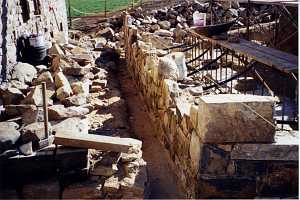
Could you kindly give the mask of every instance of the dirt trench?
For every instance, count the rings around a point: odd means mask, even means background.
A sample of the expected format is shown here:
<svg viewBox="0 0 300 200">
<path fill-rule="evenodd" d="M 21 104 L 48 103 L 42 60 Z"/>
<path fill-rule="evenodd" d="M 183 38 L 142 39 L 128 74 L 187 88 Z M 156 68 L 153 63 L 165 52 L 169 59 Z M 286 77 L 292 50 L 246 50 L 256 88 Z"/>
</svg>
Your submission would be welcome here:
<svg viewBox="0 0 300 200">
<path fill-rule="evenodd" d="M 154 199 L 177 199 L 184 198 L 185 196 L 176 179 L 175 171 L 172 171 L 171 164 L 171 159 L 167 151 L 155 136 L 154 132 L 153 123 L 148 115 L 143 102 L 138 93 L 139 93 L 138 89 L 135 86 L 134 80 L 132 80 L 126 68 L 126 64 L 121 64 L 120 69 L 117 76 L 120 84 L 120 88 L 122 95 L 126 102 L 127 108 L 127 114 L 129 121 L 130 127 L 135 137 L 143 141 L 143 159 L 147 162 L 147 166 L 149 183 L 149 198 Z"/>
</svg>

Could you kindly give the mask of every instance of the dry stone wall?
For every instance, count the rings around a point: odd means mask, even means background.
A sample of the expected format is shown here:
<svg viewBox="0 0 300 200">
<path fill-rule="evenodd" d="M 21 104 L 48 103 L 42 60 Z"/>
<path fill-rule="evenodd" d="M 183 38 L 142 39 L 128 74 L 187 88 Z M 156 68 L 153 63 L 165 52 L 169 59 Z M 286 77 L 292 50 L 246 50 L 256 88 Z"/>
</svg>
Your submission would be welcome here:
<svg viewBox="0 0 300 200">
<path fill-rule="evenodd" d="M 46 40 L 51 41 L 52 36 L 56 35 L 60 30 L 67 36 L 68 31 L 67 16 L 66 5 L 64 0 L 0 0 L 0 4 L 1 22 L 0 24 L 1 36 L 0 42 L 1 46 L 0 52 L 1 56 L 1 74 L 3 79 L 9 78 L 9 73 L 17 61 L 17 40 L 23 33 L 35 34 L 38 32 L 44 34 Z M 35 2 L 39 4 L 39 6 L 35 8 L 34 4 Z"/>
<path fill-rule="evenodd" d="M 134 25 L 127 25 L 126 18 L 124 24 L 126 51 L 127 67 L 139 90 L 155 126 L 156 132 L 152 134 L 158 138 L 168 151 L 173 161 L 174 170 L 178 177 L 180 183 L 186 193 L 186 198 L 251 198 L 259 196 L 275 196 L 285 195 L 290 196 L 297 195 L 298 180 L 293 177 L 298 177 L 298 146 L 293 145 L 279 146 L 274 144 L 275 128 L 268 122 L 272 122 L 274 99 L 270 97 L 249 95 L 232 95 L 222 94 L 218 95 L 192 96 L 179 88 L 180 84 L 175 81 L 163 78 L 159 73 L 159 49 L 153 48 L 153 44 L 141 41 L 141 34 Z M 274 147 L 277 147 L 277 152 L 286 152 L 276 154 L 274 159 Z M 250 108 L 254 108 L 259 111 L 259 115 L 255 114 Z M 239 155 L 239 149 L 245 149 L 240 152 L 243 156 Z M 263 152 L 258 150 L 264 148 Z M 280 167 L 282 171 L 278 174 Z"/>
</svg>

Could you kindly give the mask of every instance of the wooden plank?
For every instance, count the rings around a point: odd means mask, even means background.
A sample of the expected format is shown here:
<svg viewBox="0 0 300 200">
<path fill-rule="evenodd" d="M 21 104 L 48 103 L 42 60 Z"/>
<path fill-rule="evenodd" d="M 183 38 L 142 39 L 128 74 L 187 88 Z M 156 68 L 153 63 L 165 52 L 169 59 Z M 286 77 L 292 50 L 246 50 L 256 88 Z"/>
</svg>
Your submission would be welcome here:
<svg viewBox="0 0 300 200">
<path fill-rule="evenodd" d="M 200 35 L 193 31 L 190 32 L 204 40 L 207 40 L 213 44 L 216 45 L 216 44 L 236 52 L 242 55 L 246 56 L 266 65 L 288 73 L 292 71 L 294 71 L 298 69 L 298 57 L 291 54 L 267 47 L 262 46 L 245 40 L 243 39 L 240 40 L 240 43 L 231 43 L 227 41 L 221 40 L 215 40 L 211 38 L 201 35 Z"/>
<path fill-rule="evenodd" d="M 134 149 L 140 149 L 142 146 L 142 142 L 138 140 L 130 138 L 122 138 L 105 136 L 90 134 L 81 134 L 83 135 L 75 134 L 70 135 L 72 134 L 57 133 L 55 136 L 54 144 L 58 144 L 66 146 L 82 148 L 90 149 L 94 149 L 106 151 L 119 152 L 129 153 L 130 152 Z"/>
</svg>

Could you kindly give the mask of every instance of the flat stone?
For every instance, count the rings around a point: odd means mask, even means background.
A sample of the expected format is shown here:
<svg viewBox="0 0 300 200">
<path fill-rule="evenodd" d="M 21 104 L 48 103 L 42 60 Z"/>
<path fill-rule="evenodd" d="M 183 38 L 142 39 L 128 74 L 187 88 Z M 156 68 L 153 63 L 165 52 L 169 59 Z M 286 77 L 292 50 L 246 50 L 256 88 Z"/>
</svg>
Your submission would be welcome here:
<svg viewBox="0 0 300 200">
<path fill-rule="evenodd" d="M 63 71 L 65 75 L 74 76 L 83 76 L 90 72 L 91 68 L 87 66 L 85 67 L 80 66 L 78 65 L 79 66 L 65 67 L 63 70 Z"/>
<path fill-rule="evenodd" d="M 106 88 L 107 86 L 107 80 L 96 80 L 92 81 L 92 86 L 101 86 L 102 88 Z"/>
<path fill-rule="evenodd" d="M 91 175 L 100 176 L 104 176 L 108 177 L 113 175 L 114 174 L 118 172 L 118 168 L 116 164 L 113 164 L 110 166 L 101 165 L 95 164 L 91 170 L 90 173 Z"/>
<path fill-rule="evenodd" d="M 2 93 L 2 98 L 4 105 L 14 104 L 18 104 L 24 99 L 24 95 L 19 89 L 10 87 L 8 88 L 4 91 Z"/>
<path fill-rule="evenodd" d="M 72 117 L 80 117 L 84 116 L 90 112 L 90 111 L 88 108 L 72 106 L 67 108 L 62 105 L 56 105 L 48 107 L 48 113 L 50 122 L 51 121 L 60 120 Z"/>
<path fill-rule="evenodd" d="M 5 108 L 5 114 L 6 114 L 11 117 L 20 116 L 24 113 L 28 111 L 31 112 L 33 112 L 38 109 L 36 107 L 35 105 L 6 105 Z"/>
<path fill-rule="evenodd" d="M 273 97 L 249 95 L 233 94 L 223 94 L 219 95 L 209 95 L 200 97 L 198 119 L 198 124 L 197 131 L 200 137 L 201 141 L 209 143 L 226 143 L 249 142 L 253 143 L 256 142 L 265 142 L 272 143 L 274 140 L 275 130 L 274 126 L 271 126 L 266 120 L 273 123 L 273 107 L 275 99 Z"/>
<path fill-rule="evenodd" d="M 79 95 L 74 95 L 63 100 L 62 104 L 66 106 L 66 107 L 73 106 L 79 106 L 83 105 L 87 103 L 87 96 L 84 94 L 77 94 Z"/>
<path fill-rule="evenodd" d="M 253 160 L 282 161 L 298 161 L 298 155 L 299 149 L 298 145 L 287 145 L 267 144 L 236 144 L 233 149 L 231 153 L 231 159 L 236 160 Z"/>
<path fill-rule="evenodd" d="M 74 118 L 69 118 L 57 123 L 52 122 L 51 121 L 52 125 L 53 132 L 57 133 L 72 134 L 76 135 L 77 134 L 81 135 L 82 134 L 88 134 L 89 127 L 88 126 L 88 119 L 86 118 L 72 117 Z"/>
</svg>

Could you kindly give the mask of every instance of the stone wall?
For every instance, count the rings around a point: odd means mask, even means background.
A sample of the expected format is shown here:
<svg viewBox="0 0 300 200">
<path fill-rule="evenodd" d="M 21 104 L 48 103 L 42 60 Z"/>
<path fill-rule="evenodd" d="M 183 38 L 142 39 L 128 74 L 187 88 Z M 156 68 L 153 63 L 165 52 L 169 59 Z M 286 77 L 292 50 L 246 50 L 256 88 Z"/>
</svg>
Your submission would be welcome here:
<svg viewBox="0 0 300 200">
<path fill-rule="evenodd" d="M 17 40 L 22 34 L 27 33 L 33 33 L 34 34 L 38 32 L 45 35 L 46 40 L 51 41 L 51 37 L 60 31 L 63 31 L 64 34 L 68 34 L 67 14 L 65 2 L 64 0 L 0 0 L 1 8 L 0 6 L 1 20 L 2 20 L 0 24 L 1 32 L 2 35 L 0 40 L 1 48 L 1 79 L 5 80 L 5 79 L 9 78 L 9 73 L 17 61 L 16 50 L 16 44 Z M 34 2 L 39 2 L 40 4 L 39 9 L 35 9 Z M 25 11 L 26 3 L 28 3 L 28 12 Z M 54 12 L 50 9 L 53 8 Z M 26 17 L 26 12 L 28 14 Z"/>
<path fill-rule="evenodd" d="M 259 196 L 297 196 L 298 174 L 298 146 L 291 144 L 280 145 L 275 143 L 275 128 L 268 122 L 273 122 L 273 109 L 274 101 L 272 97 L 248 95 L 229 95 L 225 94 L 200 96 L 200 94 L 192 96 L 183 89 L 178 88 L 180 84 L 172 80 L 162 78 L 158 72 L 158 63 L 160 49 L 156 49 L 147 41 L 141 41 L 143 33 L 138 31 L 134 25 L 127 26 L 126 17 L 124 24 L 127 63 L 128 69 L 138 88 L 151 117 L 156 130 L 153 136 L 157 137 L 168 150 L 173 162 L 173 167 L 181 185 L 185 191 L 187 198 L 251 198 Z"/>
</svg>

